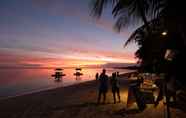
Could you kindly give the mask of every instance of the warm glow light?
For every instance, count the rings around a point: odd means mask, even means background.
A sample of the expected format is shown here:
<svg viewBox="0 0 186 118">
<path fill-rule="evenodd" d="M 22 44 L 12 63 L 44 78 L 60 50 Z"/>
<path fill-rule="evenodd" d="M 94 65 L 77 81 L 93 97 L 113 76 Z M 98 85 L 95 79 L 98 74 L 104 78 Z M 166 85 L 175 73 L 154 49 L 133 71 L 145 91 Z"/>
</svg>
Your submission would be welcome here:
<svg viewBox="0 0 186 118">
<path fill-rule="evenodd" d="M 136 63 L 137 61 L 136 59 L 131 56 L 133 55 L 124 54 L 120 53 L 106 52 L 93 51 L 89 51 L 89 53 L 81 52 L 81 51 L 77 53 L 67 54 L 69 53 L 65 54 L 45 53 L 35 53 L 31 55 L 26 55 L 25 53 L 21 54 L 18 54 L 18 55 L 11 52 L 0 52 L 1 57 L 0 62 L 1 60 L 0 66 L 3 65 L 9 65 L 17 67 L 29 67 L 33 68 L 44 67 L 73 67 L 82 66 L 80 67 L 87 66 L 99 66 L 108 63 Z M 16 62 L 14 63 L 12 65 L 12 62 Z M 121 56 L 122 54 L 122 58 Z"/>
<path fill-rule="evenodd" d="M 161 33 L 164 37 L 165 36 L 167 35 L 167 32 L 165 31 Z"/>
</svg>

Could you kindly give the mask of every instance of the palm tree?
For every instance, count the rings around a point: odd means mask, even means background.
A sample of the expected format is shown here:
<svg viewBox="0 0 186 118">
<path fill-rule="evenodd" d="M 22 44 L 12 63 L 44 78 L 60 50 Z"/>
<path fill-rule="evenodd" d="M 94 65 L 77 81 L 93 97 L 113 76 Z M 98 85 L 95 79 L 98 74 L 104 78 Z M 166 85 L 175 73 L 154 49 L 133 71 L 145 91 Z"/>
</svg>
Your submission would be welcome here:
<svg viewBox="0 0 186 118">
<path fill-rule="evenodd" d="M 144 24 L 135 31 L 132 34 L 127 41 L 126 40 L 125 46 L 129 44 L 130 42 L 134 41 L 138 44 L 139 48 L 140 49 L 136 52 L 136 56 L 142 64 L 146 63 L 150 63 L 150 61 L 153 57 L 151 53 L 148 52 L 151 47 L 152 46 L 149 46 L 151 42 L 150 38 L 152 38 L 152 35 L 160 33 L 154 33 L 163 29 L 163 27 L 154 27 L 157 26 L 162 26 L 162 18 L 155 18 L 161 15 L 159 15 L 159 14 L 161 10 L 160 7 L 164 2 L 165 0 L 117 0 L 94 0 L 92 12 L 95 17 L 99 18 L 101 16 L 103 9 L 107 6 L 105 5 L 111 4 L 112 6 L 112 14 L 117 20 L 115 26 L 115 28 L 119 31 L 127 25 L 138 21 L 142 21 Z M 152 56 L 151 58 L 149 57 Z"/>
<path fill-rule="evenodd" d="M 148 34 L 148 29 L 146 25 L 143 25 L 135 30 L 130 36 L 126 42 L 125 41 L 124 47 L 125 47 L 130 43 L 134 41 L 138 44 L 138 46 L 142 45 L 142 40 L 149 39 L 150 35 L 157 34 L 159 34 L 163 32 L 165 28 L 164 23 L 165 22 L 164 19 L 160 18 L 155 18 L 157 19 L 154 19 L 149 22 L 148 21 L 148 26 L 150 27 L 152 34 Z"/>
<path fill-rule="evenodd" d="M 129 24 L 139 21 L 142 21 L 149 31 L 150 31 L 150 28 L 148 24 L 148 21 L 150 21 L 156 17 L 161 10 L 159 9 L 160 3 L 163 3 L 156 0 L 92 0 L 93 2 L 92 15 L 98 18 L 101 16 L 103 10 L 107 5 L 111 4 L 112 8 L 112 13 L 113 17 L 117 19 L 116 23 L 115 24 L 115 28 L 119 31 L 124 27 Z M 162 1 L 164 0 L 159 0 Z"/>
<path fill-rule="evenodd" d="M 98 18 L 101 16 L 103 9 L 107 7 L 110 3 L 112 9 L 112 13 L 113 17 L 117 20 L 115 24 L 115 28 L 119 31 L 124 27 L 129 24 L 132 24 L 137 21 L 142 21 L 147 28 L 148 32 L 152 32 L 148 23 L 152 20 L 158 18 L 164 19 L 165 20 L 164 25 L 165 25 L 165 29 L 171 34 L 177 33 L 177 35 L 180 35 L 184 40 L 185 46 L 186 44 L 186 22 L 185 24 L 186 18 L 186 9 L 184 1 L 166 0 L 92 0 L 93 2 L 92 7 L 93 5 L 92 11 L 92 15 Z"/>
<path fill-rule="evenodd" d="M 134 21 L 142 21 L 144 24 L 139 28 L 135 31 L 133 33 L 126 43 L 127 44 L 132 41 L 136 41 L 139 45 L 140 43 L 139 48 L 143 46 L 148 42 L 150 46 L 150 41 L 145 41 L 148 40 L 153 40 L 151 39 L 157 40 L 152 36 L 159 34 L 153 32 L 155 31 L 150 23 L 152 23 L 157 19 L 161 19 L 165 22 L 162 23 L 160 22 L 163 26 L 160 31 L 162 31 L 166 29 L 168 32 L 168 36 L 170 40 L 168 45 L 170 44 L 174 48 L 179 48 L 180 52 L 184 54 L 185 54 L 186 42 L 186 22 L 185 24 L 186 18 L 186 13 L 185 11 L 186 9 L 184 1 L 166 0 L 91 0 L 94 2 L 93 5 L 92 12 L 93 16 L 97 17 L 98 19 L 101 15 L 103 10 L 106 6 L 110 4 L 112 7 L 112 14 L 117 20 L 115 26 L 115 28 L 119 31 L 123 28 L 128 24 L 134 23 Z M 136 54 L 140 56 L 139 54 L 142 54 L 142 49 L 137 52 Z M 178 43 L 173 43 L 173 42 L 177 42 Z M 170 41 L 173 40 L 175 41 Z"/>
<path fill-rule="evenodd" d="M 144 25 L 135 30 L 123 46 L 125 47 L 130 43 L 134 41 L 138 45 L 139 49 L 137 50 L 135 54 L 136 56 L 139 60 L 139 62 L 144 69 L 142 70 L 149 70 L 152 72 L 159 72 L 156 70 L 159 70 L 164 71 L 159 67 L 162 67 L 162 64 L 160 64 L 164 59 L 164 55 L 166 48 L 165 44 L 167 40 L 167 38 L 166 36 L 162 36 L 161 34 L 164 28 L 163 21 L 162 19 L 155 19 L 148 23 L 151 30 L 151 34 L 149 34 L 146 26 Z M 157 62 L 160 65 L 158 66 L 157 67 Z"/>
</svg>

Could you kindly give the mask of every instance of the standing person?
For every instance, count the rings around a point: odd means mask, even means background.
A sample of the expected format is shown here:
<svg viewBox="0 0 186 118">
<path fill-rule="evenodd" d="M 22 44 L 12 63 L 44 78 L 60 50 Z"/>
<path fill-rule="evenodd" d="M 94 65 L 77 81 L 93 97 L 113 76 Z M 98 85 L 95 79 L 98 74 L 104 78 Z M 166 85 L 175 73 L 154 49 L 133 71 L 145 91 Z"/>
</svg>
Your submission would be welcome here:
<svg viewBox="0 0 186 118">
<path fill-rule="evenodd" d="M 99 73 L 96 73 L 96 77 L 95 75 L 96 80 L 99 80 Z"/>
<path fill-rule="evenodd" d="M 99 105 L 101 98 L 102 94 L 103 96 L 103 103 L 105 103 L 106 98 L 106 94 L 108 90 L 108 76 L 106 75 L 106 71 L 107 70 L 103 69 L 101 74 L 99 78 L 99 82 L 100 82 L 99 88 L 98 101 L 97 101 Z"/>
<path fill-rule="evenodd" d="M 115 105 L 116 101 L 116 93 L 117 95 L 120 103 L 120 95 L 119 84 L 118 79 L 116 73 L 112 73 L 111 83 L 113 96 L 114 102 Z"/>
<path fill-rule="evenodd" d="M 118 77 L 120 76 L 118 70 L 116 73 L 117 78 Z"/>
<path fill-rule="evenodd" d="M 165 80 L 163 80 L 163 75 L 160 75 L 161 78 L 160 79 L 156 79 L 155 82 L 156 86 L 159 88 L 159 92 L 156 100 L 154 103 L 154 107 L 158 107 L 157 106 L 159 103 L 163 98 L 164 92 L 163 94 L 164 90 L 164 84 L 163 84 Z"/>
</svg>

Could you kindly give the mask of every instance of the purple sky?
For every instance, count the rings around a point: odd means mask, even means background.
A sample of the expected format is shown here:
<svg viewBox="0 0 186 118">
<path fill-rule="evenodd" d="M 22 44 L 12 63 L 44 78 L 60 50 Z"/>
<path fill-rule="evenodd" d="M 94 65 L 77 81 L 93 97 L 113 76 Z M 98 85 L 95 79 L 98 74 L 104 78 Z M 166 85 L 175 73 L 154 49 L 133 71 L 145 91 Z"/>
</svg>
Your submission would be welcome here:
<svg viewBox="0 0 186 118">
<path fill-rule="evenodd" d="M 120 34 L 113 31 L 114 20 L 112 18 L 110 11 L 106 10 L 100 20 L 93 19 L 90 15 L 90 0 L 1 0 L 0 3 L 0 58 L 0 66 L 20 66 L 24 65 L 35 66 L 56 66 L 61 65 L 63 66 L 95 64 L 100 64 L 110 62 L 135 62 L 134 53 L 137 48 L 133 43 L 126 48 L 122 48 L 124 43 L 135 28 L 136 27 L 129 27 L 123 30 Z"/>
</svg>

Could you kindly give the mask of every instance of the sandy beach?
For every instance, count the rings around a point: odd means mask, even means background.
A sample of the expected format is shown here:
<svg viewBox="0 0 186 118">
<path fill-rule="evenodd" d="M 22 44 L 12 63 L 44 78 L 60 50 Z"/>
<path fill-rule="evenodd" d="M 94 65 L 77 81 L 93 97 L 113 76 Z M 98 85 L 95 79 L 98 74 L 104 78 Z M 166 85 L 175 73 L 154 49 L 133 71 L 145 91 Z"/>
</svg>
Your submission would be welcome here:
<svg viewBox="0 0 186 118">
<path fill-rule="evenodd" d="M 3 118 L 73 118 L 124 118 L 122 117 L 129 118 L 141 118 L 145 117 L 152 118 L 158 117 L 159 118 L 163 118 L 165 115 L 165 108 L 162 102 L 155 109 L 153 104 L 149 104 L 146 109 L 142 112 L 140 112 L 136 109 L 134 104 L 134 108 L 127 109 L 126 107 L 128 91 L 129 80 L 127 78 L 128 74 L 125 74 L 120 77 L 120 84 L 121 102 L 119 103 L 113 104 L 113 99 L 110 88 L 107 97 L 106 104 L 102 104 L 98 105 L 96 104 L 97 100 L 97 87 L 98 85 L 96 81 L 91 81 L 79 84 L 61 88 L 54 89 L 22 96 L 15 97 L 0 101 L 0 117 Z M 183 116 L 186 116 L 186 113 L 175 109 L 171 109 L 171 116 L 175 118 L 183 118 Z"/>
</svg>

